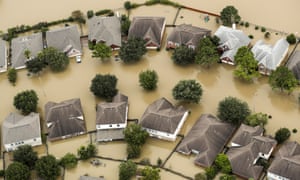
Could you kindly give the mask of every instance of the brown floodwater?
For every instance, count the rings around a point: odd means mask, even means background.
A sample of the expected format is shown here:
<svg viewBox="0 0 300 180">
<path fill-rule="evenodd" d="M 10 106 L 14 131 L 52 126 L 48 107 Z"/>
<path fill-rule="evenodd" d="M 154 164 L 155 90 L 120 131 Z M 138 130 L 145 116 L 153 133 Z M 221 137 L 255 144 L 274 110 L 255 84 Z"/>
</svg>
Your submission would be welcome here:
<svg viewBox="0 0 300 180">
<path fill-rule="evenodd" d="M 200 104 L 185 104 L 191 113 L 182 129 L 181 134 L 186 134 L 200 115 L 204 113 L 216 114 L 218 102 L 227 96 L 234 96 L 247 102 L 253 112 L 263 112 L 272 116 L 266 127 L 267 134 L 273 135 L 277 129 L 283 127 L 300 129 L 299 119 L 300 115 L 300 110 L 297 98 L 299 93 L 299 89 L 290 95 L 274 91 L 269 87 L 267 77 L 261 77 L 253 83 L 244 83 L 234 78 L 232 72 L 234 67 L 223 64 L 217 64 L 208 69 L 193 65 L 182 67 L 174 65 L 170 58 L 171 54 L 163 49 L 159 52 L 149 51 L 137 64 L 126 65 L 119 61 L 110 60 L 102 63 L 99 59 L 91 58 L 91 53 L 87 48 L 85 43 L 81 64 L 77 64 L 73 58 L 68 68 L 62 73 L 53 73 L 46 69 L 39 77 L 29 77 L 26 70 L 18 70 L 18 80 L 16 86 L 9 85 L 6 73 L 0 74 L 0 122 L 12 111 L 16 111 L 13 105 L 13 98 L 18 92 L 29 89 L 34 89 L 39 97 L 39 107 L 42 117 L 45 103 L 49 101 L 58 102 L 73 98 L 80 98 L 86 119 L 86 126 L 89 131 L 94 130 L 96 117 L 95 104 L 103 100 L 95 98 L 89 90 L 91 80 L 97 73 L 117 75 L 118 81 L 117 89 L 129 97 L 129 119 L 139 119 L 142 115 L 148 104 L 161 97 L 165 97 L 175 104 L 180 104 L 172 98 L 171 90 L 180 79 L 195 79 L 200 82 L 204 91 Z M 79 9 L 85 12 L 90 9 L 94 10 L 107 9 L 115 9 L 122 12 L 123 1 L 119 0 L 107 1 L 101 1 L 91 0 L 87 1 L 73 0 L 59 0 L 48 1 L 30 0 L 26 1 L 6 0 L 0 0 L 0 29 L 5 30 L 10 27 L 20 24 L 34 24 L 41 21 L 49 21 L 68 17 L 73 10 Z M 296 7 L 300 7 L 300 1 L 292 0 L 288 3 L 276 2 L 269 0 L 261 1 L 255 0 L 247 2 L 242 1 L 216 0 L 207 1 L 203 0 L 193 0 L 189 1 L 179 0 L 180 3 L 197 8 L 218 13 L 226 4 L 233 4 L 239 9 L 242 17 L 247 21 L 267 27 L 288 32 L 298 32 L 300 24 L 296 22 Z M 103 176 L 109 179 L 118 179 L 118 162 L 102 160 L 105 165 L 97 167 L 93 166 L 88 162 L 80 162 L 79 167 L 65 172 L 65 179 L 76 179 L 81 175 L 88 174 L 94 176 Z M 156 164 L 158 158 L 165 160 L 179 141 L 173 142 L 167 142 L 155 139 L 149 139 L 142 152 L 142 156 L 138 161 L 147 156 L 152 164 Z M 77 149 L 82 145 L 87 145 L 90 141 L 90 135 L 85 135 L 75 138 L 49 143 L 49 153 L 53 154 L 59 158 L 68 152 L 76 153 Z M 186 175 L 192 177 L 203 170 L 193 164 L 194 156 L 189 157 L 174 153 L 164 167 L 181 172 Z M 131 12 L 131 17 L 141 15 L 166 17 L 168 25 L 172 23 L 177 10 L 171 7 L 157 5 L 152 7 L 141 7 Z M 211 29 L 214 33 L 217 27 L 214 20 L 204 23 L 202 14 L 181 9 L 176 24 L 186 23 Z M 120 159 L 126 159 L 126 144 L 122 142 L 113 142 L 98 144 L 98 155 Z M 159 75 L 158 89 L 152 92 L 146 92 L 138 85 L 138 73 L 147 69 L 154 69 Z M 248 28 L 242 28 L 246 33 L 254 35 L 253 44 L 259 39 L 263 38 L 263 33 L 254 30 L 254 26 Z M 162 179 L 170 179 L 179 180 L 183 178 L 165 171 L 161 172 Z M 266 41 L 271 44 L 282 37 L 280 33 L 277 35 L 271 31 L 271 39 Z M 290 139 L 299 141 L 299 132 L 292 135 Z M 45 154 L 45 148 L 37 148 L 39 154 Z M 171 32 L 172 28 L 167 28 L 164 38 Z M 88 32 L 84 26 L 84 33 Z M 134 2 L 145 2 L 141 0 Z"/>
</svg>

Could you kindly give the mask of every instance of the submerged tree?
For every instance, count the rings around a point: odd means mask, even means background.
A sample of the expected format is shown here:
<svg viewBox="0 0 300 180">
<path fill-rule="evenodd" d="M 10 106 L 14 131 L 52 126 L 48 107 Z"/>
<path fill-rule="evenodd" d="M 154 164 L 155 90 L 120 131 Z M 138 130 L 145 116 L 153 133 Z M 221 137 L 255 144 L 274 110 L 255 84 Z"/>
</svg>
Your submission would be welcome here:
<svg viewBox="0 0 300 180">
<path fill-rule="evenodd" d="M 286 128 L 281 128 L 277 130 L 275 134 L 275 139 L 277 140 L 278 144 L 280 144 L 287 140 L 290 136 L 291 134 L 290 130 Z"/>
<path fill-rule="evenodd" d="M 69 59 L 66 55 L 65 53 L 61 52 L 58 50 L 52 47 L 49 47 L 45 49 L 44 48 L 42 52 L 38 54 L 38 57 L 47 64 L 48 64 L 51 70 L 55 72 L 60 72 L 66 69 L 69 64 Z"/>
<path fill-rule="evenodd" d="M 139 73 L 139 80 L 140 86 L 144 88 L 146 90 L 152 90 L 156 89 L 158 80 L 158 76 L 156 72 L 157 71 L 151 70 L 145 70 L 147 71 L 143 71 Z"/>
<path fill-rule="evenodd" d="M 144 54 L 145 54 L 147 50 L 146 49 L 145 42 L 143 39 L 133 37 L 135 38 L 129 38 L 127 42 L 123 42 L 119 52 L 120 57 L 124 62 L 125 63 L 133 63 L 139 61 Z"/>
<path fill-rule="evenodd" d="M 291 70 L 290 70 L 285 66 L 278 66 L 275 71 L 272 71 L 269 77 L 269 83 L 273 90 L 274 89 L 279 89 L 282 91 L 287 91 L 289 95 L 297 86 L 298 85 L 298 81 Z"/>
<path fill-rule="evenodd" d="M 5 171 L 5 179 L 10 180 L 25 180 L 30 179 L 30 172 L 29 168 L 25 165 L 19 162 L 12 162 Z"/>
<path fill-rule="evenodd" d="M 68 153 L 64 155 L 60 160 L 59 164 L 65 168 L 70 169 L 76 167 L 76 166 L 78 162 L 77 158 L 74 154 L 70 153 Z"/>
<path fill-rule="evenodd" d="M 52 155 L 45 155 L 47 156 L 42 156 L 41 158 L 37 160 L 35 169 L 36 169 L 38 176 L 46 180 L 55 180 L 59 176 L 61 172 L 60 173 L 60 168 L 58 162 L 54 156 Z"/>
<path fill-rule="evenodd" d="M 173 53 L 172 55 L 172 59 L 175 64 L 180 65 L 186 65 L 194 63 L 195 59 L 195 50 L 186 46 L 182 45 L 180 46 L 175 48 Z"/>
<path fill-rule="evenodd" d="M 174 99 L 188 102 L 193 103 L 199 103 L 200 100 L 203 92 L 201 84 L 194 80 L 182 80 L 178 82 L 172 90 L 172 92 Z"/>
<path fill-rule="evenodd" d="M 112 52 L 111 47 L 110 47 L 103 43 L 98 43 L 93 47 L 92 56 L 92 57 L 101 58 L 101 60 L 104 60 L 110 57 L 111 57 Z"/>
<path fill-rule="evenodd" d="M 119 180 L 129 180 L 135 175 L 137 170 L 137 166 L 133 161 L 129 160 L 125 162 L 122 162 L 119 166 Z"/>
<path fill-rule="evenodd" d="M 118 80 L 116 77 L 116 76 L 108 74 L 105 75 L 97 74 L 92 80 L 90 88 L 90 90 L 95 96 L 106 99 L 106 100 L 111 101 L 113 97 L 117 94 L 118 90 L 116 89 L 117 81 Z"/>
<path fill-rule="evenodd" d="M 218 53 L 216 44 L 214 43 L 212 38 L 208 37 L 204 37 L 206 38 L 201 39 L 198 46 L 195 58 L 195 62 L 200 65 L 204 66 L 208 68 L 213 64 L 219 61 L 220 57 L 219 53 Z M 218 41 L 216 38 L 214 41 Z"/>
<path fill-rule="evenodd" d="M 233 6 L 227 6 L 224 8 L 223 9 L 220 14 L 221 16 L 220 18 L 223 24 L 223 25 L 228 26 L 232 26 L 233 23 L 238 23 L 241 19 L 241 18 L 238 13 L 238 10 Z"/>
<path fill-rule="evenodd" d="M 9 68 L 7 76 L 8 78 L 8 80 L 14 87 L 17 80 L 17 72 L 15 68 Z"/>
<path fill-rule="evenodd" d="M 16 108 L 17 109 L 21 111 L 24 115 L 27 115 L 32 112 L 36 112 L 37 108 L 38 100 L 39 99 L 35 91 L 33 90 L 25 90 L 25 91 L 18 93 L 14 98 L 14 103 L 13 103 Z"/>
<path fill-rule="evenodd" d="M 263 127 L 263 126 L 267 124 L 268 120 L 268 115 L 260 112 L 258 113 L 252 114 L 246 117 L 245 121 L 243 122 L 246 124 L 250 126 L 254 126 L 252 127 L 258 126 L 258 125 Z"/>
<path fill-rule="evenodd" d="M 146 166 L 146 167 L 142 169 L 141 173 L 143 177 L 142 179 L 145 180 L 160 180 L 160 176 L 159 174 L 160 170 L 159 168 L 155 168 L 148 166 Z"/>
<path fill-rule="evenodd" d="M 25 62 L 26 66 L 27 69 L 29 73 L 38 74 L 47 66 L 46 62 L 38 56 L 34 58 Z"/>
<path fill-rule="evenodd" d="M 33 169 L 37 160 L 38 160 L 37 152 L 33 151 L 33 149 L 31 145 L 21 145 L 23 146 L 19 146 L 13 153 L 13 157 L 14 161 L 16 161 L 28 166 L 31 169 Z"/>
</svg>

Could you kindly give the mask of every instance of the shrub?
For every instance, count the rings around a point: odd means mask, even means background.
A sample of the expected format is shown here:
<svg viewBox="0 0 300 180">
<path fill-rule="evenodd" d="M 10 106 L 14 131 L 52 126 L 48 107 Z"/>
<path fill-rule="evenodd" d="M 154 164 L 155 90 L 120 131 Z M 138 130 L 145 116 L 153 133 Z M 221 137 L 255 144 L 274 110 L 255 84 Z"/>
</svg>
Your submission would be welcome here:
<svg viewBox="0 0 300 180">
<path fill-rule="evenodd" d="M 244 22 L 242 20 L 240 23 L 241 26 L 244 26 Z"/>
<path fill-rule="evenodd" d="M 88 19 L 92 18 L 94 15 L 94 11 L 93 10 L 89 10 L 88 9 L 87 14 Z"/>
<path fill-rule="evenodd" d="M 68 169 L 70 169 L 76 167 L 77 163 L 78 162 L 76 157 L 75 155 L 71 153 L 68 153 L 66 154 L 62 157 L 60 161 L 60 165 Z"/>
<path fill-rule="evenodd" d="M 295 127 L 292 131 L 293 133 L 297 133 L 297 129 Z"/>
<path fill-rule="evenodd" d="M 207 180 L 213 180 L 217 174 L 218 172 L 217 171 L 217 167 L 213 166 L 206 168 L 205 169 L 205 173 Z"/>
<path fill-rule="evenodd" d="M 254 127 L 258 125 L 262 126 L 262 127 L 267 124 L 268 120 L 268 115 L 260 112 L 261 113 L 258 113 L 252 114 L 246 117 L 246 119 L 244 123 L 250 126 Z"/>
<path fill-rule="evenodd" d="M 8 75 L 8 80 L 14 87 L 17 80 L 17 72 L 15 68 L 10 68 L 8 71 L 7 77 Z"/>
<path fill-rule="evenodd" d="M 264 35 L 264 37 L 268 39 L 269 37 L 270 39 L 270 34 L 271 36 L 270 32 L 266 32 Z"/>
<path fill-rule="evenodd" d="M 156 72 L 157 71 L 151 70 L 148 70 L 140 72 L 139 76 L 139 80 L 140 86 L 144 88 L 146 90 L 152 90 L 156 89 L 158 80 L 158 76 Z"/>
<path fill-rule="evenodd" d="M 222 153 L 218 154 L 216 159 L 215 162 L 215 163 L 218 168 L 219 169 L 220 169 L 222 173 L 228 174 L 231 173 L 232 169 L 230 163 L 230 161 L 228 159 L 227 155 L 226 155 Z"/>
<path fill-rule="evenodd" d="M 157 160 L 157 165 L 159 168 L 162 164 L 162 160 L 163 159 L 159 158 Z"/>
<path fill-rule="evenodd" d="M 137 166 L 134 162 L 129 160 L 130 161 L 124 162 L 122 162 L 119 166 L 119 180 L 129 180 L 135 175 L 137 170 Z"/>
<path fill-rule="evenodd" d="M 261 32 L 265 32 L 266 30 L 266 28 L 265 27 L 261 27 Z"/>
<path fill-rule="evenodd" d="M 200 83 L 194 80 L 182 80 L 178 82 L 172 90 L 172 94 L 175 100 L 184 101 L 190 103 L 199 103 L 203 92 L 202 87 Z"/>
<path fill-rule="evenodd" d="M 108 9 L 105 9 L 98 11 L 94 14 L 97 16 L 108 14 L 112 12 L 112 10 Z"/>
<path fill-rule="evenodd" d="M 206 180 L 207 179 L 205 174 L 199 173 L 198 173 L 194 176 L 194 180 Z"/>
<path fill-rule="evenodd" d="M 297 40 L 295 35 L 294 34 L 290 34 L 286 37 L 286 41 L 287 40 L 289 44 L 295 44 Z"/>
<path fill-rule="evenodd" d="M 258 30 L 259 28 L 259 26 L 255 26 L 255 30 Z"/>
<path fill-rule="evenodd" d="M 127 155 L 128 153 L 127 157 L 128 159 L 132 159 L 137 158 L 140 156 L 141 152 L 141 146 L 137 145 L 132 145 L 128 144 L 127 147 Z"/>
<path fill-rule="evenodd" d="M 246 22 L 245 25 L 246 28 L 248 28 L 250 24 L 248 23 L 250 22 Z"/>
<path fill-rule="evenodd" d="M 276 131 L 275 136 L 276 141 L 277 139 L 278 144 L 280 144 L 287 140 L 290 136 L 291 134 L 289 129 L 285 128 L 280 128 L 280 129 Z"/>
<path fill-rule="evenodd" d="M 247 36 L 251 39 L 253 39 L 255 37 L 252 35 Z"/>
</svg>

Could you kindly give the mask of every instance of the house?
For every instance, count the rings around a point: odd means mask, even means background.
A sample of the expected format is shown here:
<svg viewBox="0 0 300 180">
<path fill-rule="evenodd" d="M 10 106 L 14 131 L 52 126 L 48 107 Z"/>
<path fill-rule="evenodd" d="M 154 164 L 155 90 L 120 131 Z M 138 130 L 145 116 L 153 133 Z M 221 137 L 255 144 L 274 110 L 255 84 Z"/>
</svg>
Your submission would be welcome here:
<svg viewBox="0 0 300 180">
<path fill-rule="evenodd" d="M 276 140 L 270 137 L 262 136 L 263 129 L 260 126 L 252 127 L 245 125 L 241 125 L 241 126 L 236 133 L 232 139 L 232 145 L 226 154 L 230 162 L 232 170 L 232 173 L 244 178 L 249 179 L 247 178 L 252 178 L 256 180 L 261 176 L 263 170 L 263 166 L 262 166 L 257 163 L 260 158 L 267 160 L 271 157 L 270 156 L 277 144 Z"/>
<path fill-rule="evenodd" d="M 122 94 L 118 93 L 113 99 L 112 102 L 106 102 L 97 104 L 96 122 L 97 136 L 97 141 L 109 141 L 121 139 L 125 139 L 124 138 L 123 130 L 127 127 L 128 105 L 128 97 Z"/>
<path fill-rule="evenodd" d="M 100 176 L 101 177 L 95 177 L 84 175 L 85 176 L 80 176 L 79 180 L 105 180 L 105 178 Z"/>
<path fill-rule="evenodd" d="M 250 39 L 247 35 L 243 33 L 243 31 L 231 28 L 230 27 L 220 26 L 217 30 L 214 35 L 216 35 L 220 40 L 220 44 L 218 47 L 219 51 L 223 52 L 220 58 L 221 62 L 233 65 L 235 64 L 234 59 L 234 57 L 240 47 L 247 46 L 249 46 L 251 40 Z"/>
<path fill-rule="evenodd" d="M 275 153 L 275 157 L 270 166 L 268 170 L 267 175 L 268 180 L 295 180 L 299 179 L 300 175 L 300 146 L 297 142 L 293 141 L 295 142 L 287 142 L 283 144 L 279 150 Z"/>
<path fill-rule="evenodd" d="M 266 75 L 270 75 L 272 71 L 276 70 L 277 67 L 281 65 L 282 61 L 284 60 L 287 55 L 289 46 L 289 43 L 285 40 L 287 39 L 282 38 L 277 41 L 273 47 L 270 45 L 265 44 L 262 40 L 257 41 L 251 50 L 254 54 L 254 58 L 258 61 L 259 71 L 262 74 Z"/>
<path fill-rule="evenodd" d="M 23 145 L 27 144 L 25 145 L 37 146 L 42 144 L 41 135 L 40 118 L 38 113 L 30 113 L 29 115 L 25 116 L 15 113 L 10 113 L 4 120 L 2 126 L 2 140 L 4 147 L 6 151 L 12 151 L 16 150 L 19 146 Z"/>
<path fill-rule="evenodd" d="M 88 20 L 88 30 L 89 28 L 88 36 L 88 40 L 94 44 L 99 43 L 99 42 L 104 43 L 108 46 L 112 48 L 114 50 L 119 49 L 121 46 L 121 26 L 119 18 L 115 16 L 103 17 L 98 16 L 94 16 L 94 17 Z"/>
<path fill-rule="evenodd" d="M 210 36 L 211 32 L 211 30 L 206 29 L 190 25 L 191 24 L 183 24 L 176 26 L 167 39 L 167 49 L 173 48 L 173 49 L 181 45 L 184 45 L 189 47 L 190 48 L 195 49 L 198 45 L 201 39 L 207 36 Z"/>
<path fill-rule="evenodd" d="M 7 69 L 7 50 L 6 41 L 5 41 L 1 39 L 0 40 L 0 73 L 3 72 L 5 72 Z"/>
<path fill-rule="evenodd" d="M 289 59 L 286 65 L 287 66 L 289 70 L 291 70 L 297 79 L 300 84 L 300 51 L 298 50 L 299 51 L 295 51 Z"/>
<path fill-rule="evenodd" d="M 25 57 L 25 51 L 29 51 L 30 53 L 30 59 L 34 57 L 40 52 L 43 50 L 43 44 L 42 33 L 35 33 L 27 36 L 23 36 L 12 39 L 11 46 L 11 67 L 17 69 L 21 69 L 26 67 L 25 63 L 27 59 L 29 58 Z"/>
<path fill-rule="evenodd" d="M 144 113 L 141 118 L 139 123 L 142 127 L 144 129 L 148 132 L 150 136 L 170 141 L 175 141 L 176 137 L 185 121 L 189 113 L 183 106 L 175 107 L 166 99 L 164 98 L 160 98 L 149 105 Z"/>
<path fill-rule="evenodd" d="M 236 128 L 231 124 L 220 121 L 218 118 L 210 114 L 202 114 L 198 119 L 189 132 L 184 138 L 177 148 L 176 151 L 180 153 L 188 155 L 192 153 L 196 154 L 195 164 L 204 167 L 208 167 L 212 165 L 217 155 L 222 152 L 225 146 L 232 135 Z"/>
<path fill-rule="evenodd" d="M 69 57 L 81 56 L 82 54 L 82 49 L 80 39 L 80 35 L 76 26 L 68 26 L 59 29 L 51 30 L 46 32 L 46 38 L 47 46 L 49 47 L 53 47 L 64 53 Z"/>
<path fill-rule="evenodd" d="M 68 138 L 86 133 L 86 130 L 84 116 L 81 105 L 81 103 L 80 99 L 69 99 L 71 100 L 66 100 L 59 103 L 51 102 L 46 103 L 45 108 L 45 119 L 47 124 L 48 132 L 48 139 L 51 141 L 55 140 Z"/>
<path fill-rule="evenodd" d="M 146 47 L 149 49 L 156 49 L 161 48 L 161 45 L 166 23 L 165 17 L 144 17 L 140 16 L 142 17 L 133 17 L 129 30 L 128 34 L 128 38 L 137 37 L 144 39 L 146 42 Z"/>
</svg>

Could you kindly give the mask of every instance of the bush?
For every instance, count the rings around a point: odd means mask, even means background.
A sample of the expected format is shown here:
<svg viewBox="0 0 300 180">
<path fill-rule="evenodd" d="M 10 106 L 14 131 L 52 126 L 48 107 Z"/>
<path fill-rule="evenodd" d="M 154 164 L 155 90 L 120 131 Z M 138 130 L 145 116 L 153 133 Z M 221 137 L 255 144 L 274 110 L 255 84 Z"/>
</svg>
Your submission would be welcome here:
<svg viewBox="0 0 300 180">
<path fill-rule="evenodd" d="M 93 10 L 89 10 L 88 9 L 87 14 L 88 19 L 92 18 L 94 15 L 94 11 Z"/>
<path fill-rule="evenodd" d="M 270 32 L 266 32 L 264 35 L 264 37 L 268 39 L 269 37 L 270 39 L 270 34 L 271 36 Z"/>
<path fill-rule="evenodd" d="M 78 160 L 77 162 L 77 158 L 74 154 L 70 153 L 65 154 L 63 157 L 62 157 L 60 161 L 60 165 L 68 169 L 70 169 L 76 167 Z"/>
<path fill-rule="evenodd" d="M 117 94 L 118 90 L 116 88 L 117 83 L 118 79 L 117 80 L 116 76 L 107 74 L 105 75 L 98 74 L 92 79 L 91 83 L 90 90 L 95 96 L 106 99 L 107 101 L 111 101 L 113 97 Z"/>
<path fill-rule="evenodd" d="M 292 131 L 293 133 L 297 133 L 297 129 L 295 127 Z"/>
<path fill-rule="evenodd" d="M 141 152 L 141 146 L 137 145 L 132 145 L 128 144 L 127 147 L 127 155 L 128 153 L 127 157 L 128 159 L 132 159 L 137 158 L 140 156 Z"/>
<path fill-rule="evenodd" d="M 240 23 L 241 26 L 244 26 L 244 22 L 242 20 Z"/>
<path fill-rule="evenodd" d="M 255 26 L 255 30 L 258 30 L 259 28 L 259 26 Z"/>
<path fill-rule="evenodd" d="M 97 16 L 108 14 L 112 12 L 112 10 L 108 9 L 105 9 L 98 11 L 94 14 Z"/>
<path fill-rule="evenodd" d="M 33 151 L 33 149 L 31 145 L 21 145 L 23 146 L 19 146 L 13 153 L 13 160 L 21 163 L 25 165 L 31 169 L 34 169 L 35 164 L 38 159 L 37 152 Z"/>
<path fill-rule="evenodd" d="M 236 180 L 236 177 L 234 175 L 230 175 L 226 174 L 221 176 L 220 175 L 220 180 Z"/>
<path fill-rule="evenodd" d="M 159 158 L 157 160 L 157 165 L 159 168 L 162 164 L 162 160 L 163 159 Z"/>
<path fill-rule="evenodd" d="M 97 151 L 96 146 L 93 144 L 89 144 L 87 147 L 83 146 L 82 146 L 77 150 L 77 154 L 79 158 L 79 159 L 84 160 L 86 160 L 96 155 Z"/>
<path fill-rule="evenodd" d="M 290 34 L 286 37 L 286 41 L 287 40 L 289 44 L 295 44 L 297 40 L 295 35 L 294 34 Z"/>
<path fill-rule="evenodd" d="M 205 173 L 207 180 L 213 180 L 217 174 L 218 172 L 217 171 L 217 167 L 213 166 L 206 168 L 205 169 Z"/>
<path fill-rule="evenodd" d="M 266 30 L 266 28 L 265 27 L 261 27 L 261 32 L 265 32 Z"/>
<path fill-rule="evenodd" d="M 230 162 L 228 159 L 227 155 L 226 155 L 222 153 L 218 154 L 216 158 L 215 163 L 218 168 L 219 169 L 220 169 L 222 173 L 228 174 L 231 173 L 232 170 Z"/>
<path fill-rule="evenodd" d="M 249 22 L 246 22 L 245 25 L 246 28 L 250 27 L 249 26 Z"/>
<path fill-rule="evenodd" d="M 203 92 L 201 84 L 194 80 L 182 80 L 178 82 L 172 90 L 172 94 L 175 100 L 186 101 L 184 102 L 193 103 L 199 103 L 200 100 Z"/>
<path fill-rule="evenodd" d="M 247 116 L 246 119 L 244 123 L 250 126 L 254 127 L 258 125 L 263 127 L 263 126 L 267 124 L 268 120 L 268 115 L 260 112 L 261 113 L 257 113 Z"/>
<path fill-rule="evenodd" d="M 124 162 L 122 162 L 119 166 L 119 180 L 129 180 L 135 175 L 137 170 L 137 166 L 134 162 L 129 160 L 130 161 Z"/>
<path fill-rule="evenodd" d="M 26 90 L 24 91 L 19 93 L 14 97 L 14 101 L 13 104 L 16 108 L 22 112 L 22 114 L 27 115 L 32 112 L 36 112 L 39 98 L 34 90 Z"/>
<path fill-rule="evenodd" d="M 0 177 L 4 177 L 5 173 L 5 170 L 0 170 Z"/>
<path fill-rule="evenodd" d="M 17 72 L 15 68 L 10 68 L 8 71 L 7 78 L 8 76 L 8 80 L 14 87 L 17 80 Z"/>
<path fill-rule="evenodd" d="M 156 72 L 157 71 L 151 70 L 148 70 L 140 72 L 139 76 L 139 80 L 140 86 L 144 88 L 146 90 L 152 90 L 156 89 L 158 80 L 158 76 Z"/>
<path fill-rule="evenodd" d="M 287 140 L 290 136 L 291 134 L 289 129 L 285 128 L 280 128 L 280 129 L 276 131 L 275 136 L 276 141 L 277 139 L 278 144 L 280 144 Z"/>
<path fill-rule="evenodd" d="M 255 37 L 252 35 L 247 36 L 251 39 L 253 39 Z"/>
<path fill-rule="evenodd" d="M 199 173 L 198 173 L 194 176 L 194 180 L 206 180 L 207 179 L 205 174 Z"/>
</svg>

